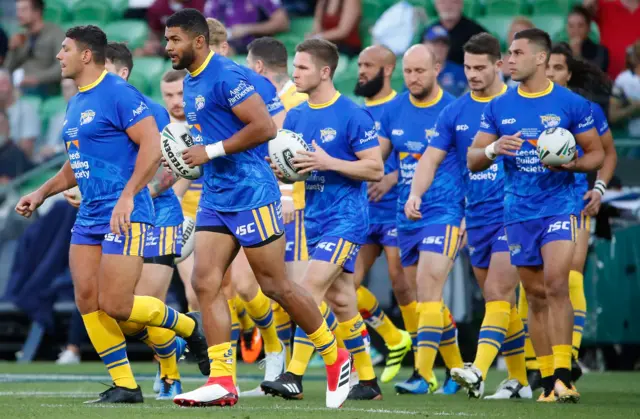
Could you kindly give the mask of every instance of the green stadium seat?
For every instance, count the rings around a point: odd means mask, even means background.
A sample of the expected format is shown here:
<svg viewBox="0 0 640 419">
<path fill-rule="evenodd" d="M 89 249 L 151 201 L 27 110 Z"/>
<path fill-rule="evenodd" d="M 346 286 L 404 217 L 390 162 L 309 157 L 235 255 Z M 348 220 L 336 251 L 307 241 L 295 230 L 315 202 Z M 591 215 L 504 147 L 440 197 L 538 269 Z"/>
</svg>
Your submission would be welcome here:
<svg viewBox="0 0 640 419">
<path fill-rule="evenodd" d="M 42 123 L 42 134 L 46 133 L 50 118 L 56 114 L 60 112 L 65 110 L 67 104 L 63 96 L 53 96 L 55 97 L 50 97 L 44 100 L 40 106 L 39 113 Z"/>
<path fill-rule="evenodd" d="M 484 8 L 482 3 L 478 0 L 464 0 L 463 12 L 466 17 L 472 18 L 476 18 L 484 15 Z"/>
<path fill-rule="evenodd" d="M 111 16 L 113 20 L 117 20 L 122 19 L 125 13 L 129 6 L 129 0 L 106 0 L 110 7 L 111 11 Z"/>
<path fill-rule="evenodd" d="M 486 16 L 494 16 L 498 15 L 505 16 L 513 16 L 519 14 L 523 12 L 523 1 L 519 0 L 485 0 L 484 8 Z"/>
<path fill-rule="evenodd" d="M 104 30 L 107 35 L 108 39 L 112 41 L 125 42 L 132 51 L 143 46 L 148 37 L 149 31 L 147 23 L 141 20 L 119 20 L 107 24 L 104 28 Z"/>
<path fill-rule="evenodd" d="M 290 27 L 288 33 L 292 35 L 297 35 L 302 41 L 306 34 L 311 32 L 313 27 L 313 17 L 295 17 L 290 20 Z"/>
<path fill-rule="evenodd" d="M 573 4 L 571 0 L 536 0 L 531 2 L 532 10 L 532 15 L 546 15 L 555 14 L 559 15 L 568 13 Z"/>
<path fill-rule="evenodd" d="M 543 30 L 553 36 L 563 30 L 564 30 L 566 23 L 566 17 L 563 15 L 536 15 L 531 18 L 532 23 L 538 28 Z"/>
<path fill-rule="evenodd" d="M 395 91 L 399 93 L 403 90 L 404 86 L 404 79 L 402 69 L 402 65 L 400 61 L 396 66 L 396 69 L 393 74 L 391 80 L 391 86 Z"/>
<path fill-rule="evenodd" d="M 26 102 L 30 103 L 33 107 L 34 109 L 39 110 L 41 106 L 42 102 L 42 101 L 41 97 L 33 95 L 25 95 L 20 98 Z"/>
<path fill-rule="evenodd" d="M 158 84 L 160 79 L 165 71 L 166 65 L 165 59 L 160 57 L 135 57 L 134 60 L 134 64 L 133 71 L 137 71 L 141 72 L 146 76 L 148 80 L 153 81 L 158 80 Z"/>
<path fill-rule="evenodd" d="M 154 93 L 154 89 L 149 80 L 141 71 L 136 71 L 135 67 L 129 77 L 128 82 L 135 87 L 142 93 L 146 95 L 150 95 Z"/>
<path fill-rule="evenodd" d="M 84 20 L 75 20 L 63 23 L 61 26 L 64 31 L 76 26 L 92 25 L 100 27 L 104 27 L 104 23 L 105 22 L 82 19 Z"/>
<path fill-rule="evenodd" d="M 289 32 L 288 33 L 284 33 L 273 36 L 284 44 L 287 50 L 288 54 L 293 54 L 297 45 L 304 40 L 304 36 L 300 36 L 300 35 Z"/>
<path fill-rule="evenodd" d="M 407 2 L 414 6 L 422 9 L 427 13 L 432 13 L 436 10 L 435 9 L 431 0 L 407 0 Z"/>
<path fill-rule="evenodd" d="M 488 30 L 490 33 L 499 39 L 503 47 L 506 47 L 506 39 L 508 35 L 509 28 L 513 19 L 513 16 L 503 16 L 500 15 L 496 16 L 487 16 L 481 17 L 476 19 L 478 23 Z"/>
<path fill-rule="evenodd" d="M 238 64 L 243 66 L 247 66 L 247 56 L 245 55 L 236 55 L 234 56 L 228 57 Z"/>
<path fill-rule="evenodd" d="M 51 1 L 47 2 L 45 8 L 43 12 L 43 16 L 45 21 L 51 22 L 59 24 L 66 21 L 70 18 L 70 9 L 66 3 L 60 0 L 56 1 Z"/>
<path fill-rule="evenodd" d="M 343 54 L 340 54 L 339 59 L 339 60 L 334 76 L 338 76 L 344 74 L 342 73 L 347 73 L 347 68 L 349 67 L 350 59 L 349 57 Z M 356 76 L 357 78 L 357 74 L 356 72 Z"/>
<path fill-rule="evenodd" d="M 343 94 L 352 94 L 358 81 L 358 76 L 356 72 L 355 74 L 344 72 L 340 74 L 336 73 L 334 77 L 334 84 L 337 90 Z"/>
<path fill-rule="evenodd" d="M 73 18 L 74 20 L 79 21 L 89 20 L 100 21 L 104 23 L 109 22 L 112 18 L 112 12 L 111 7 L 108 2 L 92 0 L 79 0 L 74 5 L 72 10 Z"/>
</svg>

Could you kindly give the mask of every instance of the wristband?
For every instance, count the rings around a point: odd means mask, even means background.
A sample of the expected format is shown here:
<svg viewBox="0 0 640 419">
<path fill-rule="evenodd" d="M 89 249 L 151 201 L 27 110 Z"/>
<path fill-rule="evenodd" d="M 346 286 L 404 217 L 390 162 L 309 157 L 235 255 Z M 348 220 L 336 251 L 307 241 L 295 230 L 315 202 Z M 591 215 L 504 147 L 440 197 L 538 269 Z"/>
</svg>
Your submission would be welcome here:
<svg viewBox="0 0 640 419">
<path fill-rule="evenodd" d="M 492 142 L 489 146 L 485 147 L 485 154 L 487 158 L 491 160 L 495 160 L 497 156 L 497 155 L 495 152 L 495 141 L 493 144 Z"/>
<path fill-rule="evenodd" d="M 593 190 L 594 190 L 600 194 L 602 196 L 603 196 L 606 190 L 606 186 L 607 187 L 605 182 L 601 180 L 597 180 L 595 183 Z"/>
<path fill-rule="evenodd" d="M 218 157 L 226 155 L 222 141 L 216 143 L 205 146 L 205 150 L 210 160 L 212 160 Z"/>
</svg>

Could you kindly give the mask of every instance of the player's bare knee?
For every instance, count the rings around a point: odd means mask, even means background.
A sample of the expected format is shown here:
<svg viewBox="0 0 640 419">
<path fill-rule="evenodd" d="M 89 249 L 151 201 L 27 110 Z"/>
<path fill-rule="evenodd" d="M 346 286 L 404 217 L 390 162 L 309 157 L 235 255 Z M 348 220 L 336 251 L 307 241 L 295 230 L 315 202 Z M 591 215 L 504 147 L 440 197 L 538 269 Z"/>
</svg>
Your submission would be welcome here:
<svg viewBox="0 0 640 419">
<path fill-rule="evenodd" d="M 349 315 L 352 310 L 353 302 L 344 294 L 336 292 L 327 292 L 326 299 L 327 302 L 333 311 L 335 315 L 339 318 L 344 318 Z"/>
<path fill-rule="evenodd" d="M 101 310 L 114 319 L 125 321 L 129 319 L 133 306 L 133 294 L 129 297 L 119 296 L 115 296 L 110 293 L 100 293 L 98 297 L 99 305 Z"/>
<path fill-rule="evenodd" d="M 294 296 L 294 291 L 292 285 L 288 280 L 282 279 L 268 278 L 261 281 L 260 289 L 261 288 L 263 293 L 269 298 L 279 303 L 279 304 L 284 301 L 285 303 L 290 300 Z"/>
<path fill-rule="evenodd" d="M 569 300 L 569 296 L 568 275 L 564 276 L 560 276 L 554 277 L 545 281 L 545 285 L 546 295 L 547 299 L 565 299 Z"/>
<path fill-rule="evenodd" d="M 85 314 L 99 310 L 98 296 L 97 289 L 93 286 L 86 283 L 82 284 L 78 283 L 74 283 L 74 296 L 77 307 L 81 314 Z"/>
</svg>

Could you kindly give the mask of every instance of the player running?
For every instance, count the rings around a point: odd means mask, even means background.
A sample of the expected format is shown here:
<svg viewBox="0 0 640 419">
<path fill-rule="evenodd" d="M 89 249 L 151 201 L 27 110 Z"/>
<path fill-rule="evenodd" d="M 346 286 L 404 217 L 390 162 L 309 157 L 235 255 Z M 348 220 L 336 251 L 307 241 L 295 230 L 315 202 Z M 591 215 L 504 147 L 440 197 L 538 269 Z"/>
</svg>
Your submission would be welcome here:
<svg viewBox="0 0 640 419">
<path fill-rule="evenodd" d="M 185 406 L 208 406 L 231 405 L 237 403 L 237 391 L 233 383 L 230 334 L 231 325 L 228 306 L 221 288 L 223 277 L 239 249 L 243 247 L 248 260 L 262 290 L 285 308 L 300 327 L 304 328 L 327 364 L 328 381 L 326 407 L 337 408 L 347 399 L 349 382 L 340 381 L 341 371 L 350 370 L 351 361 L 347 351 L 340 349 L 310 296 L 300 287 L 286 280 L 284 265 L 284 244 L 277 182 L 263 158 L 261 145 L 276 134 L 276 128 L 263 101 L 240 67 L 228 59 L 209 51 L 209 33 L 206 18 L 195 9 L 183 9 L 169 17 L 165 31 L 166 49 L 175 69 L 185 68 L 190 72 L 184 82 L 185 113 L 204 144 L 191 147 L 182 154 L 185 161 L 190 166 L 202 165 L 204 170 L 203 191 L 196 223 L 195 263 L 193 283 L 201 307 L 211 366 L 209 381 L 200 388 L 176 397 L 173 402 Z"/>
<path fill-rule="evenodd" d="M 57 58 L 61 63 L 62 77 L 74 79 L 80 91 L 68 104 L 63 135 L 69 158 L 60 171 L 36 191 L 20 199 L 15 211 L 28 218 L 50 196 L 78 185 L 82 196 L 82 201 L 72 233 L 70 253 L 70 264 L 78 308 L 81 313 L 91 342 L 105 364 L 115 385 L 102 393 L 96 402 L 121 403 L 142 403 L 142 393 L 133 376 L 127 357 L 125 338 L 116 320 L 171 329 L 185 338 L 197 359 L 206 361 L 206 344 L 199 327 L 197 316 L 178 313 L 156 297 L 133 295 L 142 270 L 147 234 L 154 222 L 154 209 L 147 185 L 157 171 L 161 155 L 156 122 L 143 96 L 118 76 L 105 71 L 106 35 L 98 27 L 90 25 L 69 28 Z"/>
<path fill-rule="evenodd" d="M 397 223 L 401 260 L 405 274 L 410 282 L 416 284 L 417 296 L 414 318 L 417 323 L 417 345 L 416 368 L 412 377 L 405 382 L 396 384 L 396 391 L 409 394 L 425 394 L 436 391 L 437 381 L 433 372 L 433 365 L 439 348 L 448 368 L 463 366 L 449 312 L 444 310 L 442 294 L 444 284 L 458 249 L 459 226 L 463 215 L 462 199 L 463 199 L 459 165 L 454 152 L 450 152 L 437 174 L 434 185 L 424 198 L 423 203 L 419 204 L 420 197 L 410 196 L 410 187 L 419 158 L 425 151 L 434 134 L 437 117 L 444 107 L 454 101 L 454 97 L 442 90 L 436 81 L 439 66 L 431 49 L 423 45 L 414 45 L 405 54 L 403 60 L 403 72 L 408 91 L 398 96 L 388 105 L 395 111 L 384 113 L 381 122 L 380 141 L 384 156 L 388 156 L 393 149 L 399 153 L 399 169 Z M 407 201 L 416 202 L 415 220 L 407 218 L 403 209 Z"/>
<path fill-rule="evenodd" d="M 353 273 L 359 246 L 364 241 L 368 227 L 368 213 L 365 181 L 379 181 L 384 173 L 374 122 L 367 112 L 336 91 L 332 80 L 339 58 L 337 47 L 329 41 L 311 38 L 299 44 L 296 49 L 293 78 L 298 91 L 309 95 L 309 101 L 287 112 L 284 128 L 300 134 L 314 151 L 302 152 L 293 160 L 300 173 L 312 173 L 306 182 L 305 226 L 312 257 L 301 283 L 304 288 L 309 289 L 318 305 L 326 298 L 334 303 L 335 314 L 339 321 L 336 333 L 353 357 L 359 381 L 350 391 L 348 399 L 367 400 L 379 400 L 382 396 L 362 334 L 366 327 L 357 309 Z M 275 381 L 261 383 L 265 392 L 285 398 L 302 398 L 302 377 L 306 365 L 298 366 L 292 360 L 286 372 Z M 299 327 L 296 333 L 296 342 L 309 344 L 309 339 Z M 341 382 L 349 382 L 349 373 L 345 371 Z M 279 170 L 272 164 L 272 169 L 281 177 Z"/>
<path fill-rule="evenodd" d="M 358 309 L 366 323 L 380 334 L 388 349 L 386 365 L 381 377 L 383 384 L 391 381 L 400 370 L 402 361 L 412 347 L 411 335 L 405 331 L 398 329 L 380 307 L 374 294 L 361 284 L 380 253 L 384 250 L 387 261 L 389 276 L 394 294 L 401 309 L 415 303 L 416 296 L 415 285 L 409 282 L 403 272 L 398 245 L 396 222 L 395 217 L 397 201 L 398 163 L 398 155 L 394 152 L 385 160 L 385 175 L 380 182 L 369 182 L 368 187 L 370 225 L 366 240 L 358 255 L 354 277 L 357 290 Z M 391 87 L 391 79 L 396 63 L 396 57 L 392 51 L 382 45 L 374 45 L 363 50 L 358 57 L 359 78 L 354 93 L 365 98 L 365 107 L 373 117 L 378 131 L 384 113 L 390 111 L 390 105 L 397 94 Z"/>
<path fill-rule="evenodd" d="M 515 305 L 515 289 L 519 282 L 516 269 L 510 264 L 508 247 L 504 230 L 503 214 L 504 186 L 502 160 L 498 159 L 490 168 L 479 174 L 471 174 L 466 167 L 466 151 L 471 144 L 478 129 L 482 112 L 487 103 L 507 90 L 501 78 L 501 52 L 499 40 L 487 33 L 482 33 L 472 37 L 464 46 L 464 69 L 471 91 L 446 107 L 439 116 L 434 135 L 425 154 L 421 157 L 411 187 L 411 196 L 423 196 L 430 188 L 437 170 L 450 151 L 455 151 L 461 167 L 466 200 L 465 218 L 469 252 L 474 273 L 483 292 L 486 304 L 484 321 L 480 330 L 479 342 L 474 363 L 462 368 L 454 368 L 451 372 L 453 379 L 468 390 L 470 397 L 479 398 L 483 395 L 486 376 L 498 352 L 502 350 L 508 367 L 509 379 L 503 382 L 491 399 L 532 398 L 531 389 L 528 385 L 523 351 L 524 341 L 523 325 Z"/>
<path fill-rule="evenodd" d="M 468 167 L 473 173 L 485 170 L 495 163 L 496 156 L 502 156 L 505 173 L 505 226 L 512 264 L 516 266 L 527 295 L 530 310 L 529 329 L 540 366 L 544 391 L 538 401 L 578 402 L 580 396 L 571 383 L 571 339 L 573 316 L 567 280 L 575 245 L 575 211 L 576 193 L 574 172 L 585 172 L 598 169 L 602 164 L 604 154 L 597 132 L 594 127 L 591 106 L 586 100 L 547 79 L 545 73 L 551 49 L 551 42 L 548 34 L 538 29 L 530 29 L 517 32 L 509 50 L 509 62 L 512 79 L 520 82 L 519 87 L 508 91 L 490 102 L 483 112 L 478 133 L 468 153 Z M 585 154 L 559 168 L 548 168 L 540 163 L 536 147 L 537 138 L 544 130 L 560 126 L 572 132 Z"/>
</svg>

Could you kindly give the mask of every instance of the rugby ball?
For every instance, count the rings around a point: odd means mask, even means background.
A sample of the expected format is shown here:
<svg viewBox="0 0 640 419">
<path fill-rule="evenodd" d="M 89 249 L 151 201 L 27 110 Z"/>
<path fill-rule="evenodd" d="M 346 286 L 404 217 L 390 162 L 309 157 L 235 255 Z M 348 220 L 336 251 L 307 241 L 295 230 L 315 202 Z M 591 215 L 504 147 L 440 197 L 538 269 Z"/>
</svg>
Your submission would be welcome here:
<svg viewBox="0 0 640 419">
<path fill-rule="evenodd" d="M 161 139 L 161 149 L 163 157 L 171 169 L 177 176 L 192 180 L 198 179 L 202 175 L 202 170 L 199 166 L 191 168 L 182 160 L 182 152 L 186 149 L 194 145 L 194 140 L 189 127 L 182 123 L 170 123 L 162 130 Z"/>
<path fill-rule="evenodd" d="M 559 166 L 571 162 L 574 158 L 576 150 L 576 142 L 574 137 L 570 131 L 560 127 L 554 127 L 546 130 L 540 135 L 537 144 L 537 152 L 540 161 L 549 166 Z"/>
<path fill-rule="evenodd" d="M 298 174 L 298 170 L 294 167 L 292 160 L 299 151 L 310 151 L 309 147 L 302 137 L 293 131 L 282 129 L 278 131 L 276 137 L 268 142 L 268 150 L 269 156 L 273 164 L 278 167 L 285 177 L 284 182 L 291 183 L 307 180 L 309 173 L 302 175 Z"/>
<path fill-rule="evenodd" d="M 180 257 L 175 258 L 175 262 L 176 264 L 181 262 L 185 259 L 192 253 L 194 249 L 195 239 L 195 221 L 190 217 L 185 217 L 182 226 L 182 248 Z"/>
</svg>

